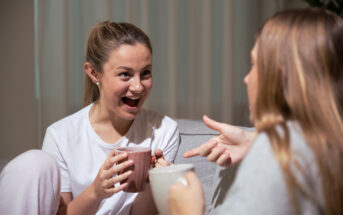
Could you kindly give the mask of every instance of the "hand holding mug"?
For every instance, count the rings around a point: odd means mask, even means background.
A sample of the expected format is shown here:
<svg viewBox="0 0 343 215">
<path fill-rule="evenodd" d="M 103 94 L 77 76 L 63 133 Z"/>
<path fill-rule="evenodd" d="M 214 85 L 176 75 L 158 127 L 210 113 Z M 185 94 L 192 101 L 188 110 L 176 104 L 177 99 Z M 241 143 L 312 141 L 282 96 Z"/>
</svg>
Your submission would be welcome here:
<svg viewBox="0 0 343 215">
<path fill-rule="evenodd" d="M 168 204 L 167 200 L 168 196 L 168 191 L 170 186 L 178 182 L 182 183 L 187 184 L 187 182 L 185 178 L 185 174 L 190 171 L 194 171 L 194 164 L 175 164 L 173 165 L 151 169 L 149 172 L 149 176 L 151 189 L 153 196 L 154 201 L 158 211 L 162 215 L 168 215 Z"/>
<path fill-rule="evenodd" d="M 205 208 L 205 201 L 202 186 L 194 171 L 189 171 L 191 172 L 186 173 L 185 177 L 188 185 L 186 186 L 180 182 L 170 186 L 169 191 L 168 197 L 169 213 L 171 215 L 187 215 L 194 214 L 200 215 L 204 214 Z"/>
<path fill-rule="evenodd" d="M 159 167 L 168 166 L 172 164 L 167 161 L 166 161 L 163 155 L 163 151 L 160 149 L 156 149 L 154 153 L 156 154 L 153 157 L 152 155 L 152 160 L 151 160 L 153 167 Z"/>
<path fill-rule="evenodd" d="M 119 186 L 115 187 L 114 185 L 119 182 L 126 180 L 132 173 L 131 170 L 123 172 L 123 171 L 133 165 L 133 162 L 129 160 L 128 161 L 120 162 L 126 159 L 128 155 L 124 153 L 116 155 L 114 150 L 110 152 L 110 153 L 104 163 L 101 167 L 95 179 L 92 184 L 95 194 L 98 199 L 103 199 L 107 198 L 120 191 L 127 187 L 127 183 L 123 183 Z M 124 173 L 119 175 L 118 176 L 119 171 Z"/>
</svg>

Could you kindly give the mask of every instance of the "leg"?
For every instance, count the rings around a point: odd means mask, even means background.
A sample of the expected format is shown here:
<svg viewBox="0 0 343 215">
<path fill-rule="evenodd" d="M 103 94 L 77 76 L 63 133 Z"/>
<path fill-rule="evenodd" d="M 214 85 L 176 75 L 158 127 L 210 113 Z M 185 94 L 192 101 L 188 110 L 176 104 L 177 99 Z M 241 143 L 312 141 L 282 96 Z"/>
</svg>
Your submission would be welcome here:
<svg viewBox="0 0 343 215">
<path fill-rule="evenodd" d="M 1 193 L 0 198 L 0 214 L 6 214 L 10 215 L 15 214 L 56 214 L 59 205 L 60 195 L 60 172 L 58 164 L 52 156 L 45 152 L 38 150 L 30 150 L 18 156 L 12 160 L 5 166 L 0 175 L 0 189 Z"/>
</svg>

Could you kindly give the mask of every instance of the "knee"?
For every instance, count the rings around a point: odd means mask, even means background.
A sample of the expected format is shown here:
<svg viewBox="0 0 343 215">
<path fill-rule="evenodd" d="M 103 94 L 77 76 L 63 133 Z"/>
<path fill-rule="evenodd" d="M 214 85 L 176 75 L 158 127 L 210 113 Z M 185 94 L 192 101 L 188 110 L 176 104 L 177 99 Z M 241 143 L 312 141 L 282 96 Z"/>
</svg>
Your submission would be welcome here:
<svg viewBox="0 0 343 215">
<path fill-rule="evenodd" d="M 31 175 L 34 173 L 41 174 L 48 171 L 49 172 L 54 171 L 59 171 L 59 168 L 57 162 L 52 155 L 49 154 L 40 150 L 30 150 L 23 153 L 15 158 L 6 166 L 6 170 L 13 169 L 22 174 L 27 174 Z"/>
</svg>

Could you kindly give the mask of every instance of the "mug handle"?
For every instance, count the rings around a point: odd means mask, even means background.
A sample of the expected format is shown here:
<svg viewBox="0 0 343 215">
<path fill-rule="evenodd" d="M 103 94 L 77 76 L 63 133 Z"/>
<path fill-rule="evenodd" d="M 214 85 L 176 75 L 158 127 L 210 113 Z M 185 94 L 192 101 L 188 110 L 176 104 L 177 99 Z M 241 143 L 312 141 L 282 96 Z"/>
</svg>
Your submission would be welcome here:
<svg viewBox="0 0 343 215">
<path fill-rule="evenodd" d="M 176 182 L 179 183 L 179 182 L 183 184 L 184 186 L 188 186 L 188 183 L 185 177 L 181 177 L 177 178 Z"/>
</svg>

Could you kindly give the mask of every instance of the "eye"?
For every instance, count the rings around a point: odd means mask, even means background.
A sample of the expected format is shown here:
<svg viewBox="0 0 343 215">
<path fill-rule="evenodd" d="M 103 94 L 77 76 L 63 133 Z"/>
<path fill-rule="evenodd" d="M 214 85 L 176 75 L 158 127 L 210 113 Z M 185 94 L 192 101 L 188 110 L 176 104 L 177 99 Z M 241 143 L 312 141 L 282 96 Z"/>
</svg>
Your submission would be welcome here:
<svg viewBox="0 0 343 215">
<path fill-rule="evenodd" d="M 142 72 L 142 74 L 144 77 L 151 76 L 151 70 L 146 70 Z"/>
<path fill-rule="evenodd" d="M 127 72 L 123 72 L 119 74 L 119 76 L 124 77 L 129 77 L 129 73 Z"/>
</svg>

